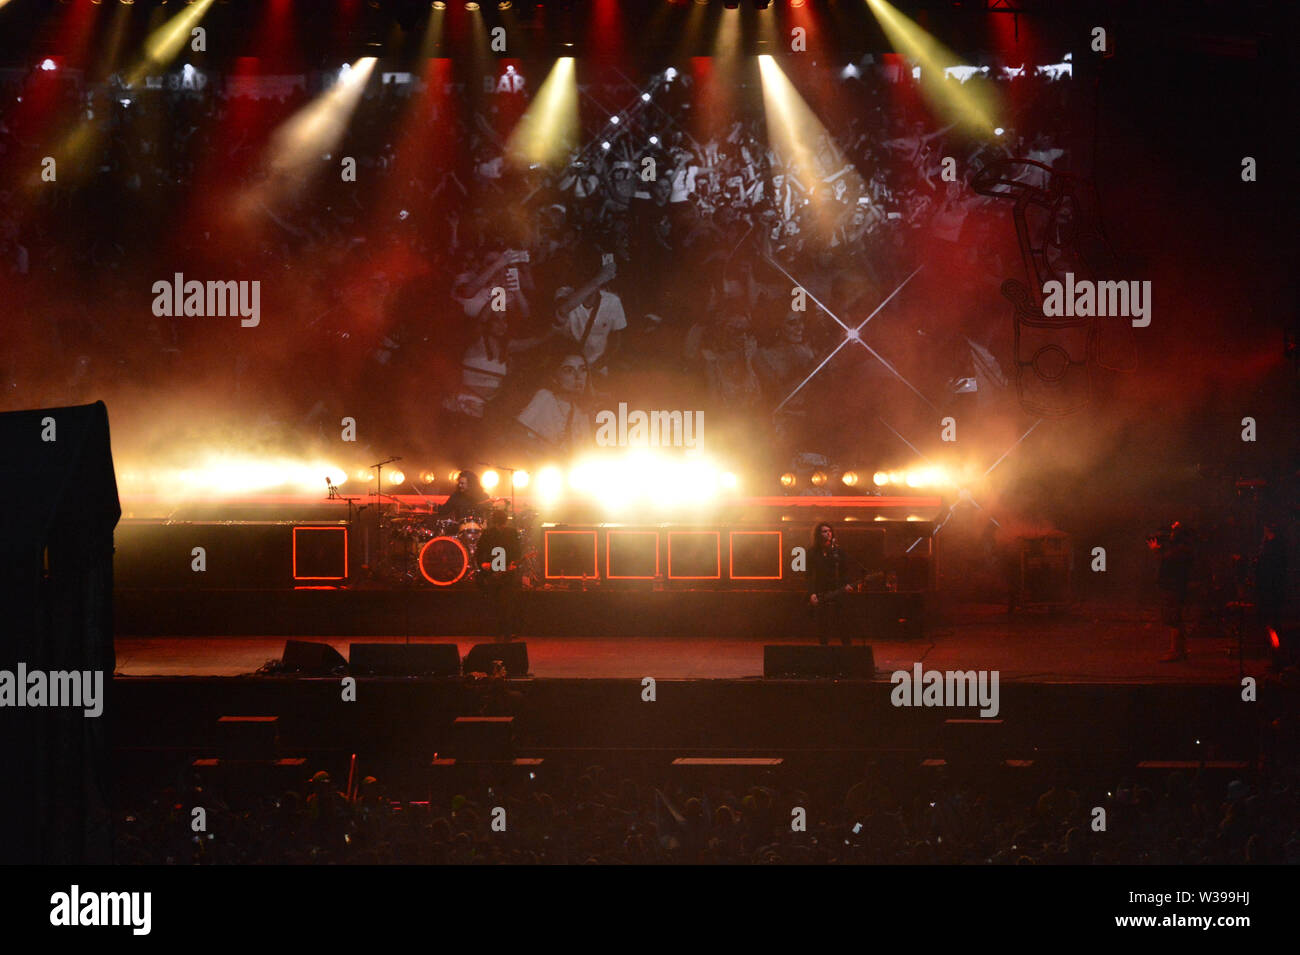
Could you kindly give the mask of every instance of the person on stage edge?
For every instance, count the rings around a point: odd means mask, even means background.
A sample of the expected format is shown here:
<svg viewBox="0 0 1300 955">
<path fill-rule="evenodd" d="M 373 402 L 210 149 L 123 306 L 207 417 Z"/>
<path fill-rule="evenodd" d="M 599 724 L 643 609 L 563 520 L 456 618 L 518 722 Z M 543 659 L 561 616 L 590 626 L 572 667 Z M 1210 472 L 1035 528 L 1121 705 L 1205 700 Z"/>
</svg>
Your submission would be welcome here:
<svg viewBox="0 0 1300 955">
<path fill-rule="evenodd" d="M 1170 632 L 1170 649 L 1160 662 L 1179 662 L 1187 659 L 1184 612 L 1194 555 L 1190 532 L 1179 522 L 1174 520 L 1167 535 L 1163 536 L 1154 535 L 1147 538 L 1148 547 L 1159 556 L 1158 586 L 1162 593 L 1161 620 Z"/>
<path fill-rule="evenodd" d="M 819 643 L 826 647 L 832 634 L 838 632 L 842 645 L 850 645 L 850 636 L 844 623 L 843 596 L 853 589 L 847 578 L 847 560 L 835 540 L 834 530 L 829 523 L 821 522 L 813 530 L 808 570 L 809 598 Z"/>
<path fill-rule="evenodd" d="M 514 637 L 516 594 L 519 588 L 519 565 L 521 554 L 520 534 L 508 525 L 505 510 L 492 510 L 487 528 L 481 535 L 475 549 L 476 578 L 488 605 L 488 613 L 496 616 L 496 639 L 507 643 Z"/>
</svg>

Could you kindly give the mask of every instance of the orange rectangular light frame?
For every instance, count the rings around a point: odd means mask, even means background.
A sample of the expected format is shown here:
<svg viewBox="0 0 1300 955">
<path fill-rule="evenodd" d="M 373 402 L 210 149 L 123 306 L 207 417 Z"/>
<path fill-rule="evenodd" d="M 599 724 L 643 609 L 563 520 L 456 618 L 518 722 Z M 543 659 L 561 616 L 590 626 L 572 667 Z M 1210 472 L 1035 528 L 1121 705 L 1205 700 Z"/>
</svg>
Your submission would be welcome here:
<svg viewBox="0 0 1300 955">
<path fill-rule="evenodd" d="M 774 576 L 737 576 L 734 572 L 734 538 L 739 535 L 753 536 L 768 535 L 776 537 L 777 555 L 777 566 L 780 571 L 784 570 L 782 558 L 783 557 L 781 531 L 730 531 L 729 536 L 729 578 L 735 580 L 783 580 L 783 573 L 781 572 Z"/>
<path fill-rule="evenodd" d="M 669 531 L 667 535 L 668 539 L 668 580 L 721 580 L 720 565 L 720 531 Z M 672 544 L 674 535 L 689 536 L 705 536 L 711 534 L 715 537 L 715 566 L 717 570 L 713 575 L 691 576 L 677 576 L 673 574 L 672 565 Z"/>
<path fill-rule="evenodd" d="M 544 575 L 546 579 L 577 580 L 584 579 L 582 575 L 552 575 L 549 566 L 549 548 L 551 535 L 590 535 L 592 542 L 592 558 L 590 579 L 598 578 L 597 543 L 597 532 L 593 530 L 549 530 L 544 530 Z"/>
<path fill-rule="evenodd" d="M 659 534 L 655 531 L 643 531 L 609 530 L 607 534 L 606 547 L 606 579 L 613 580 L 640 580 L 653 579 L 659 575 L 660 559 Z M 613 575 L 610 571 L 610 556 L 612 548 L 612 542 L 615 535 L 628 536 L 634 535 L 643 536 L 652 536 L 655 541 L 655 570 L 653 575 Z"/>
<path fill-rule="evenodd" d="M 294 580 L 345 580 L 348 576 L 348 528 L 344 526 L 331 526 L 311 525 L 307 526 L 294 526 L 292 537 L 292 574 Z M 297 559 L 297 538 L 299 530 L 326 531 L 343 531 L 343 573 L 342 577 L 330 576 L 304 576 L 298 574 Z"/>
</svg>

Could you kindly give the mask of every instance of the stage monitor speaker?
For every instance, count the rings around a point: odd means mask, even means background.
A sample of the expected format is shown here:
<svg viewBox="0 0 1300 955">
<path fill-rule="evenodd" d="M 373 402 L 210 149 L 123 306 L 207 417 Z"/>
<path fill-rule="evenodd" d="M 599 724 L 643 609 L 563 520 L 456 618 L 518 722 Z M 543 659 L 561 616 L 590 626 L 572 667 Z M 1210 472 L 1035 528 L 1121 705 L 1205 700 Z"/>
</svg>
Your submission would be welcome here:
<svg viewBox="0 0 1300 955">
<path fill-rule="evenodd" d="M 349 647 L 350 671 L 355 675 L 394 676 L 457 676 L 461 672 L 458 645 L 451 644 L 351 643 Z"/>
<path fill-rule="evenodd" d="M 871 646 L 831 646 L 833 671 L 839 676 L 855 679 L 872 679 L 875 675 L 874 656 Z"/>
<path fill-rule="evenodd" d="M 331 646 L 324 643 L 296 640 L 287 640 L 281 660 L 282 672 L 309 675 L 330 675 L 347 667 L 347 662 L 341 654 Z"/>
<path fill-rule="evenodd" d="M 764 678 L 817 678 L 842 677 L 861 679 L 872 679 L 875 674 L 873 651 L 870 647 L 855 646 L 783 645 L 765 645 L 764 650 Z"/>
<path fill-rule="evenodd" d="M 508 643 L 477 644 L 466 654 L 463 664 L 463 673 L 468 674 L 475 672 L 491 674 L 493 660 L 503 661 L 508 676 L 512 678 L 520 678 L 528 676 L 529 664 L 526 643 L 521 640 Z"/>
</svg>

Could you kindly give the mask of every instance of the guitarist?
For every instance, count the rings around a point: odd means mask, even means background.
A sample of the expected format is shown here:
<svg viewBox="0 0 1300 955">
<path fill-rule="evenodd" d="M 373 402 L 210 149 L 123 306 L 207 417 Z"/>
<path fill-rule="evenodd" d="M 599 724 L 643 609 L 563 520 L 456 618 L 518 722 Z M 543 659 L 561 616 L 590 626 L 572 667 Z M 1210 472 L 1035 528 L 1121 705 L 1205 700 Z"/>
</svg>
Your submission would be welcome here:
<svg viewBox="0 0 1300 955">
<path fill-rule="evenodd" d="M 823 522 L 816 525 L 812 535 L 808 572 L 809 600 L 820 645 L 827 646 L 833 632 L 838 631 L 842 645 L 850 646 L 850 634 L 844 625 L 843 597 L 853 589 L 848 580 L 847 559 L 835 540 L 834 530 L 830 524 Z"/>
</svg>

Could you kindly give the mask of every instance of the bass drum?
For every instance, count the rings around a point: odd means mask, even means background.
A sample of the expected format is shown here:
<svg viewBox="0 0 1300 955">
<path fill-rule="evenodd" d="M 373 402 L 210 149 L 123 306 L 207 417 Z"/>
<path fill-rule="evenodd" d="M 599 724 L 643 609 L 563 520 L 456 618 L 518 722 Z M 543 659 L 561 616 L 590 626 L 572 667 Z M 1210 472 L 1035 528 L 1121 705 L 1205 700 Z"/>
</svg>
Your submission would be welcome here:
<svg viewBox="0 0 1300 955">
<path fill-rule="evenodd" d="M 469 555 L 464 545 L 454 537 L 440 536 L 430 540 L 421 548 L 418 559 L 420 571 L 426 580 L 435 586 L 444 587 L 453 585 L 464 578 L 469 568 Z"/>
</svg>

